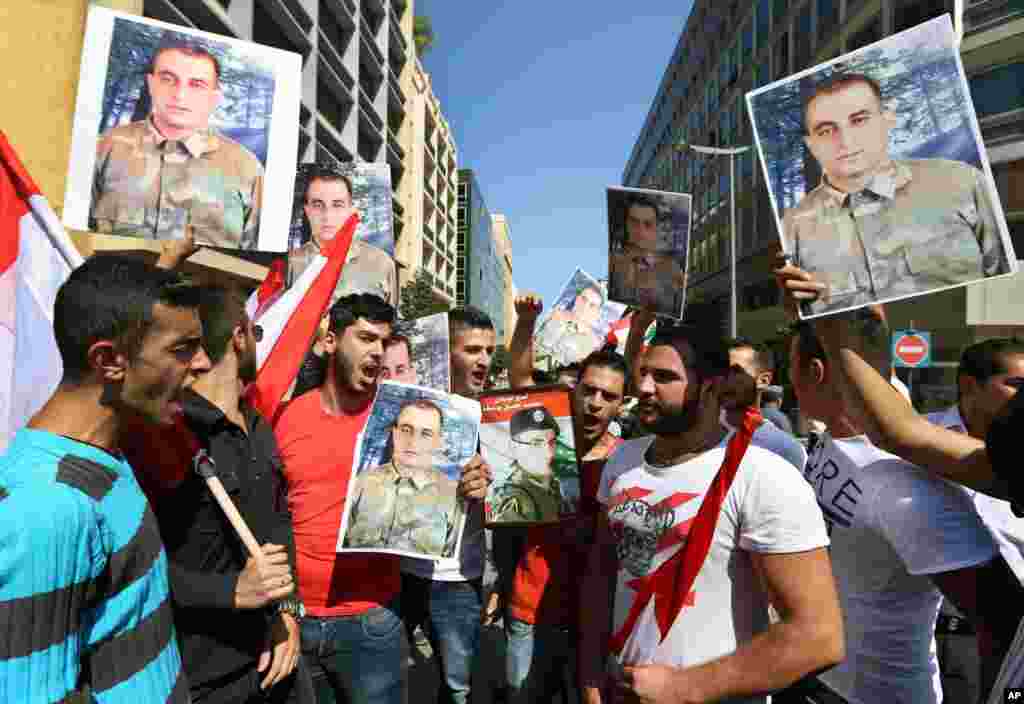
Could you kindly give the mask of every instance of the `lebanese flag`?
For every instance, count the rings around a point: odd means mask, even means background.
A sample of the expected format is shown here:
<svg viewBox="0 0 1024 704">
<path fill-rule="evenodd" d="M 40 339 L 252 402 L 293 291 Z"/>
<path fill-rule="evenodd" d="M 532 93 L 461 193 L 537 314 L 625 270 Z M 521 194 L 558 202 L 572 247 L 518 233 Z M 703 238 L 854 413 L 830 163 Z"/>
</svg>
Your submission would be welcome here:
<svg viewBox="0 0 1024 704">
<path fill-rule="evenodd" d="M 631 312 L 612 324 L 606 337 L 606 344 L 614 345 L 618 354 L 624 354 L 628 338 L 632 323 L 633 313 Z M 644 348 L 648 345 L 653 338 L 654 332 L 656 328 L 653 322 L 644 333 Z"/>
<path fill-rule="evenodd" d="M 286 258 L 276 260 L 265 280 L 246 303 L 252 320 L 262 328 L 262 338 L 257 344 L 258 373 L 256 379 L 246 392 L 249 403 L 267 419 L 273 420 L 286 393 L 291 388 L 340 279 L 359 220 L 358 214 L 352 214 L 331 241 L 324 242 L 320 252 L 291 287 L 284 289 Z"/>
<path fill-rule="evenodd" d="M 84 261 L 9 143 L 4 133 L 0 130 L 0 453 L 4 450 L 17 430 L 23 427 L 55 391 L 62 375 L 62 366 L 53 331 L 53 309 L 57 291 L 72 271 Z"/>
</svg>

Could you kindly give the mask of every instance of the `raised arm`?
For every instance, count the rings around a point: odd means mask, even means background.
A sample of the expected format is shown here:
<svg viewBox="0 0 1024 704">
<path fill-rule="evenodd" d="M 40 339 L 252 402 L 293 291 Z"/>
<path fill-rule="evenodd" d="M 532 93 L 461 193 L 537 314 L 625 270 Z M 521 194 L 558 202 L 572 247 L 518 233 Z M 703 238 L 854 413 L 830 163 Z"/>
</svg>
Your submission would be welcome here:
<svg viewBox="0 0 1024 704">
<path fill-rule="evenodd" d="M 510 343 L 509 356 L 510 360 L 509 371 L 510 386 L 514 389 L 529 387 L 534 385 L 533 375 L 534 369 L 534 345 L 533 341 L 536 321 L 543 308 L 543 303 L 540 296 L 530 293 L 526 293 L 516 297 L 514 304 L 517 317 L 516 323 Z"/>
</svg>

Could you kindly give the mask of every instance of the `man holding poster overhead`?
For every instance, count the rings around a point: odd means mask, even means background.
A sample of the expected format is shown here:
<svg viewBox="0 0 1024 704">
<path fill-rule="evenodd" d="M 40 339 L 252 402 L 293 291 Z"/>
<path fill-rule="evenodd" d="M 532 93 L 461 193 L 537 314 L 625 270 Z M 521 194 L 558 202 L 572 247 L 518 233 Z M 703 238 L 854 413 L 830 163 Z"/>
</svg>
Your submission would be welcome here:
<svg viewBox="0 0 1024 704">
<path fill-rule="evenodd" d="M 186 225 L 192 227 L 201 244 L 253 250 L 257 246 L 264 171 L 255 154 L 210 126 L 209 121 L 222 99 L 220 61 L 207 47 L 172 34 L 155 52 L 145 81 L 153 104 L 150 115 L 144 120 L 110 129 L 98 141 L 89 220 L 90 228 L 101 233 L 159 239 L 183 238 Z"/>
<path fill-rule="evenodd" d="M 822 313 L 942 288 L 1008 272 L 1009 268 L 983 172 L 965 163 L 940 159 L 894 160 L 889 155 L 889 136 L 897 117 L 886 107 L 879 82 L 860 73 L 836 73 L 816 85 L 804 103 L 804 142 L 823 171 L 822 183 L 783 216 L 784 234 L 796 264 L 826 286 L 824 292 L 805 312 Z"/>
</svg>

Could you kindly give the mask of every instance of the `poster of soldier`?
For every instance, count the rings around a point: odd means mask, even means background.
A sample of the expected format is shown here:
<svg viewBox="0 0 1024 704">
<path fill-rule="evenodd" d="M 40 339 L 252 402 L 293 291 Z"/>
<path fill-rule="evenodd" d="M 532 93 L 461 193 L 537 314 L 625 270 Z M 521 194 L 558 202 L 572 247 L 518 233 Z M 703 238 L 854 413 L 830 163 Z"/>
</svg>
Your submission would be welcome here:
<svg viewBox="0 0 1024 704">
<path fill-rule="evenodd" d="M 949 15 L 945 15 L 749 93 L 746 97 L 757 146 L 784 252 L 824 288 L 816 299 L 802 304 L 801 317 L 811 317 L 941 290 L 1015 272 L 1017 264 L 987 158 Z"/>
<path fill-rule="evenodd" d="M 408 321 L 397 321 L 391 336 L 386 343 L 382 367 L 382 379 L 420 385 L 446 392 L 450 389 L 450 358 L 448 313 L 440 313 Z"/>
<path fill-rule="evenodd" d="M 90 5 L 81 62 L 63 219 L 65 226 L 100 234 L 157 240 L 181 238 L 190 226 L 198 244 L 227 248 L 284 252 L 288 245 L 290 197 L 294 187 L 302 60 L 298 54 Z"/>
<path fill-rule="evenodd" d="M 609 301 L 605 286 L 582 270 L 576 269 L 538 328 L 534 344 L 534 352 L 539 368 L 553 368 L 577 362 L 601 347 L 612 323 L 618 320 L 626 309 L 626 305 Z"/>
<path fill-rule="evenodd" d="M 398 290 L 396 265 L 393 258 L 394 246 L 391 175 L 389 165 L 382 163 L 309 163 L 299 165 L 295 186 L 289 241 L 289 264 L 286 284 L 290 286 L 302 273 L 320 250 L 322 242 L 333 239 L 352 213 L 359 216 L 355 240 L 351 246 L 341 279 L 332 298 L 332 303 L 342 296 L 354 293 L 372 293 L 383 298 L 392 305 L 397 305 Z"/>
<path fill-rule="evenodd" d="M 691 217 L 691 195 L 685 194 L 621 187 L 608 187 L 607 192 L 607 210 L 609 229 L 609 299 L 675 318 L 682 318 L 685 299 Z"/>
<path fill-rule="evenodd" d="M 380 385 L 364 430 L 359 437 L 337 545 L 338 552 L 380 552 L 437 560 L 457 555 L 465 518 L 465 507 L 456 493 L 463 466 L 476 454 L 481 416 L 480 404 L 476 401 L 419 386 L 384 380 Z"/>
<path fill-rule="evenodd" d="M 527 524 L 550 523 L 577 512 L 580 494 L 579 473 L 572 425 L 570 392 L 567 386 L 533 387 L 529 390 L 486 393 L 479 397 L 483 413 L 480 434 L 481 455 L 492 469 L 492 481 L 485 503 L 485 519 L 488 524 Z"/>
</svg>

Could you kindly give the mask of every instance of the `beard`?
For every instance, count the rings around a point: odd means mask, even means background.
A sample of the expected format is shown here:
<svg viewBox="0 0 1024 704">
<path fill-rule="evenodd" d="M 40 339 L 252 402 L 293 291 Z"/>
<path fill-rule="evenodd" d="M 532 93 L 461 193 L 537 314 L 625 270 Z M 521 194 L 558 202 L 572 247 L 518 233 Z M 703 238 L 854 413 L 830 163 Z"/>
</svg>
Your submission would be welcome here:
<svg viewBox="0 0 1024 704">
<path fill-rule="evenodd" d="M 656 435 L 673 435 L 688 431 L 696 425 L 700 416 L 700 396 L 687 399 L 679 406 L 659 407 L 657 418 L 650 424 L 644 423 L 645 429 Z"/>
</svg>

